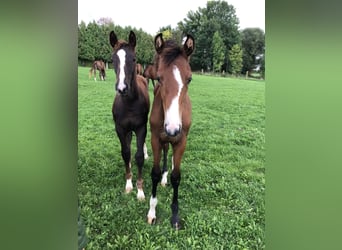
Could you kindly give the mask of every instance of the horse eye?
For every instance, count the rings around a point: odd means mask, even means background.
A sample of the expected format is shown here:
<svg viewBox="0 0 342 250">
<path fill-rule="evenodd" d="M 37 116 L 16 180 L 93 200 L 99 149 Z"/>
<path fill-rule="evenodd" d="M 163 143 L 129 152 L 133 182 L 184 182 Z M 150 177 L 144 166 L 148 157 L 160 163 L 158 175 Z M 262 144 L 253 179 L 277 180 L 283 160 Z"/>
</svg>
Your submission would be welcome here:
<svg viewBox="0 0 342 250">
<path fill-rule="evenodd" d="M 187 81 L 187 85 L 188 84 L 192 81 L 192 77 L 189 77 Z"/>
</svg>

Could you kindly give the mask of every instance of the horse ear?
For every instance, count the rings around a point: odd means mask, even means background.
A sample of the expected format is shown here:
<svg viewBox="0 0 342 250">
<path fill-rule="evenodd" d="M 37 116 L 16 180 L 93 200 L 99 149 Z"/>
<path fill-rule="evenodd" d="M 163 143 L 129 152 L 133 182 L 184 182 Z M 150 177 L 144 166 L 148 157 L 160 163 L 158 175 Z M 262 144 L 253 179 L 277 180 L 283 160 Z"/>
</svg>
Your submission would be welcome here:
<svg viewBox="0 0 342 250">
<path fill-rule="evenodd" d="M 195 42 L 194 38 L 190 35 L 188 34 L 186 37 L 186 39 L 184 43 L 183 48 L 186 53 L 187 56 L 189 56 L 193 53 L 195 46 Z"/>
<path fill-rule="evenodd" d="M 130 31 L 129 38 L 129 43 L 132 48 L 135 48 L 136 44 L 136 36 L 134 32 L 132 31 Z"/>
<path fill-rule="evenodd" d="M 164 41 L 162 37 L 162 33 L 159 33 L 155 38 L 155 48 L 157 53 L 160 54 L 164 45 Z"/>
<path fill-rule="evenodd" d="M 112 32 L 111 30 L 109 37 L 110 43 L 113 48 L 114 48 L 118 40 L 116 35 L 113 30 Z"/>
</svg>

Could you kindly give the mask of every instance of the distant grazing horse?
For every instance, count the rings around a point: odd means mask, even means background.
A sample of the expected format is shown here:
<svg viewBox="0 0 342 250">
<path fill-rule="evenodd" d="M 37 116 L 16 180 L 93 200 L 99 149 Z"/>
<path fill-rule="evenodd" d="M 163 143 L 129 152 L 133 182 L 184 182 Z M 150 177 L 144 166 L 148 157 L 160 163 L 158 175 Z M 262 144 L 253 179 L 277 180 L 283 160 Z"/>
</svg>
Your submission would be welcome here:
<svg viewBox="0 0 342 250">
<path fill-rule="evenodd" d="M 138 75 L 142 75 L 143 73 L 143 68 L 141 64 L 137 63 L 136 66 L 137 73 Z"/>
<path fill-rule="evenodd" d="M 142 75 L 146 78 L 148 83 L 151 78 L 152 82 L 154 88 L 155 86 L 154 80 L 158 80 L 157 73 L 157 66 L 154 64 L 150 64 L 148 65 L 147 65 Z"/>
<path fill-rule="evenodd" d="M 116 76 L 116 85 L 115 83 L 116 94 L 113 105 L 112 111 L 116 132 L 121 144 L 121 152 L 126 168 L 126 185 L 125 189 L 126 193 L 132 192 L 133 187 L 132 183 L 131 160 L 131 148 L 132 132 L 135 132 L 137 143 L 137 151 L 135 155 L 135 159 L 138 167 L 137 190 L 137 197 L 139 201 L 145 199 L 143 188 L 142 170 L 144 163 L 144 159 L 148 157 L 145 142 L 147 131 L 147 123 L 150 104 L 148 90 L 148 85 L 146 79 L 136 73 L 136 52 L 135 54 L 136 38 L 135 34 L 132 30 L 129 35 L 129 42 L 118 40 L 114 31 L 111 31 L 109 37 L 110 43 L 113 48 L 113 52 L 112 57 L 114 69 Z"/>
<path fill-rule="evenodd" d="M 89 72 L 89 78 L 91 78 L 94 73 L 94 79 L 96 82 L 96 70 L 99 70 L 99 75 L 101 80 L 104 81 L 105 81 L 106 76 L 105 69 L 105 63 L 103 61 L 99 61 L 98 60 L 94 61 L 91 68 Z"/>
<path fill-rule="evenodd" d="M 189 62 L 189 57 L 193 52 L 195 43 L 192 35 L 187 35 L 185 42 L 181 47 L 171 40 L 164 41 L 160 32 L 155 38 L 155 47 L 157 54 L 158 69 L 157 73 L 159 80 L 154 90 L 154 99 L 150 116 L 151 142 L 154 157 L 153 166 L 151 173 L 152 183 L 152 195 L 150 199 L 150 207 L 147 215 L 148 223 L 151 224 L 156 220 L 156 211 L 157 199 L 156 195 L 158 182 L 162 180 L 162 185 L 165 185 L 167 173 L 166 164 L 166 160 L 168 145 L 171 144 L 173 152 L 172 161 L 171 183 L 173 188 L 173 198 L 171 206 L 172 212 L 171 223 L 175 229 L 180 229 L 180 220 L 178 214 L 178 189 L 181 179 L 180 166 L 182 157 L 185 150 L 187 138 L 191 123 L 191 103 L 188 94 L 188 86 L 192 78 L 192 74 Z M 162 173 L 160 167 L 161 154 L 162 150 L 164 154 L 164 173 Z"/>
</svg>

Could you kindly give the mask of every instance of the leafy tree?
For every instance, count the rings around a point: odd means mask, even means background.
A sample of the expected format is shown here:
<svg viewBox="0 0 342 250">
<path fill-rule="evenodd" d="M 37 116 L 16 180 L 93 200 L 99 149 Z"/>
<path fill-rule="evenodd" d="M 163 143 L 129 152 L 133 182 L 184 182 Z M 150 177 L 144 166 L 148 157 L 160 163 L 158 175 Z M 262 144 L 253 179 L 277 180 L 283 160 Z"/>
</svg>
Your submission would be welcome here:
<svg viewBox="0 0 342 250">
<path fill-rule="evenodd" d="M 159 29 L 158 33 L 162 33 L 163 35 L 163 39 L 166 40 L 171 39 L 172 37 L 172 30 L 170 25 L 163 27 Z"/>
<path fill-rule="evenodd" d="M 136 48 L 137 62 L 145 66 L 153 61 L 154 53 L 154 44 L 153 37 L 147 33 L 141 30 L 136 30 L 132 30 L 136 33 L 137 39 L 137 44 Z M 124 37 L 127 37 L 129 33 L 127 31 L 127 35 Z"/>
<path fill-rule="evenodd" d="M 262 62 L 259 60 L 264 57 L 263 56 L 265 52 L 265 35 L 263 31 L 259 28 L 247 28 L 243 30 L 242 30 L 241 34 L 243 54 L 243 64 L 242 73 L 244 74 L 248 71 L 249 73 L 259 65 L 260 67 Z"/>
<path fill-rule="evenodd" d="M 226 55 L 222 67 L 225 71 L 229 71 L 228 64 L 228 56 L 227 58 L 228 50 L 235 44 L 240 44 L 240 35 L 238 28 L 239 21 L 235 13 L 235 9 L 233 5 L 229 5 L 226 1 L 208 1 L 205 8 L 200 8 L 196 11 L 189 11 L 186 18 L 182 21 L 178 23 L 178 27 L 184 34 L 189 33 L 195 37 L 196 44 L 196 48 L 191 60 L 191 65 L 194 70 L 198 70 L 203 69 L 207 70 L 213 68 L 213 56 L 212 45 L 213 41 L 207 38 L 213 38 L 215 32 L 217 31 L 220 35 L 223 41 L 226 51 L 223 53 Z"/>
<path fill-rule="evenodd" d="M 232 74 L 234 75 L 238 75 L 241 71 L 243 65 L 242 64 L 243 60 L 242 57 L 242 53 L 243 55 L 241 48 L 238 44 L 235 44 L 229 52 L 229 58 L 231 66 Z"/>
<path fill-rule="evenodd" d="M 221 66 L 223 65 L 225 57 L 225 53 L 226 49 L 222 39 L 219 34 L 217 30 L 214 34 L 212 42 L 213 52 L 213 70 L 216 72 L 221 70 Z"/>
<path fill-rule="evenodd" d="M 114 25 L 114 23 L 112 19 L 113 18 L 107 17 L 102 17 L 98 19 L 97 24 L 100 26 L 110 26 Z"/>
<path fill-rule="evenodd" d="M 261 76 L 264 80 L 265 78 L 265 53 L 262 57 L 261 55 L 260 62 L 260 70 Z"/>
</svg>

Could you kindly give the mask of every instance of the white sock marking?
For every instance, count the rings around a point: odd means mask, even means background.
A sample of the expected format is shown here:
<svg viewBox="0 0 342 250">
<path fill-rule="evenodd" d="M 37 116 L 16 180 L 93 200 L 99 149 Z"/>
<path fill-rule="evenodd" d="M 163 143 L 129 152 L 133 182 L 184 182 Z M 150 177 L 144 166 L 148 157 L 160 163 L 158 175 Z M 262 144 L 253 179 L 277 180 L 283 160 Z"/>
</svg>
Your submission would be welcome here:
<svg viewBox="0 0 342 250">
<path fill-rule="evenodd" d="M 172 171 L 174 168 L 174 160 L 172 155 Z"/>
<path fill-rule="evenodd" d="M 151 224 L 154 218 L 155 219 L 156 217 L 156 207 L 158 200 L 157 202 L 157 197 L 153 198 L 151 195 L 150 202 L 150 209 L 149 209 L 147 217 L 148 217 L 148 223 Z"/>
<path fill-rule="evenodd" d="M 144 150 L 144 158 L 145 160 L 148 159 L 149 156 L 148 155 L 146 143 L 144 143 L 143 152 Z"/>
<path fill-rule="evenodd" d="M 138 187 L 137 199 L 140 200 L 144 200 L 145 199 L 145 195 L 144 194 L 143 189 L 139 189 Z"/>
<path fill-rule="evenodd" d="M 168 171 L 164 172 L 162 176 L 161 185 L 165 187 L 167 183 L 167 181 Z"/>
<path fill-rule="evenodd" d="M 132 178 L 128 179 L 126 179 L 126 185 L 125 189 L 126 193 L 128 193 L 132 191 L 133 189 Z"/>
<path fill-rule="evenodd" d="M 118 87 L 117 85 L 118 90 L 123 91 L 126 87 L 124 83 L 125 75 L 124 67 L 125 65 L 126 52 L 122 49 L 121 49 L 117 52 L 118 58 L 119 56 L 120 63 L 119 67 L 120 67 L 119 76 L 119 80 Z"/>
</svg>

